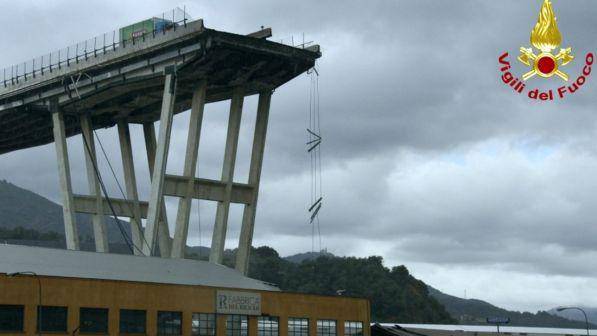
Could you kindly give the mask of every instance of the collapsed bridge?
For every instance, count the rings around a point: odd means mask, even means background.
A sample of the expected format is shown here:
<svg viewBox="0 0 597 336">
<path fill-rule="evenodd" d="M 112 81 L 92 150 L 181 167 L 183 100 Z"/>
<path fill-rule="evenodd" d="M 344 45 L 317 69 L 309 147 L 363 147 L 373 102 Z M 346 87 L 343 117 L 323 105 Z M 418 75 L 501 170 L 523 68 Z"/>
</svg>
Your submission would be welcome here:
<svg viewBox="0 0 597 336">
<path fill-rule="evenodd" d="M 0 154 L 55 142 L 62 197 L 67 248 L 77 250 L 79 246 L 75 212 L 92 214 L 95 244 L 97 252 L 109 252 L 104 216 L 130 217 L 133 250 L 134 254 L 150 256 L 159 252 L 162 257 L 183 258 L 187 240 L 191 200 L 196 199 L 218 201 L 216 222 L 212 239 L 210 262 L 222 263 L 230 203 L 245 204 L 236 263 L 237 270 L 247 274 L 249 252 L 251 246 L 271 96 L 275 89 L 311 68 L 321 55 L 318 46 L 292 46 L 270 41 L 271 29 L 265 29 L 245 36 L 206 28 L 201 20 L 189 22 L 186 17 L 182 21 L 173 20 L 166 26 L 137 34 L 133 32 L 128 40 L 122 37 L 101 44 L 72 55 L 67 52 L 44 63 L 44 58 L 39 62 L 3 71 L 4 78 L 0 83 Z M 221 180 L 197 179 L 195 171 L 205 104 L 230 99 L 230 111 Z M 107 198 L 98 172 L 93 133 L 95 129 L 117 126 L 118 130 L 126 188 L 126 199 Z M 234 170 L 244 96 L 259 95 L 248 183 L 234 183 Z M 130 123 L 142 124 L 151 176 L 151 191 L 149 200 L 141 201 L 138 196 L 129 128 Z M 183 175 L 166 174 L 173 115 L 191 109 Z M 66 138 L 82 134 L 85 150 L 89 195 L 73 195 Z M 174 234 L 170 235 L 163 196 L 177 196 L 179 201 Z M 154 126 L 156 120 L 160 122 L 157 135 Z M 142 219 L 146 219 L 146 226 L 142 227 Z"/>
</svg>

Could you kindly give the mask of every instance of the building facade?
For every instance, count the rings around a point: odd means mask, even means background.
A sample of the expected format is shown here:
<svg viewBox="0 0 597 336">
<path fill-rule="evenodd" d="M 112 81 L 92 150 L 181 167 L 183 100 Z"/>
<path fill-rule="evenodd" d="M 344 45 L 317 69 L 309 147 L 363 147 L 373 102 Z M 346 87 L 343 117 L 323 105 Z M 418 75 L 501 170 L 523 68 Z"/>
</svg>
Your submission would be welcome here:
<svg viewBox="0 0 597 336">
<path fill-rule="evenodd" d="M 0 333 L 20 335 L 35 335 L 40 331 L 45 334 L 148 335 L 262 336 L 320 336 L 369 335 L 369 302 L 365 299 L 336 296 L 321 296 L 281 292 L 276 286 L 245 277 L 237 271 L 211 263 L 188 260 L 169 261 L 164 264 L 164 259 L 86 252 L 12 246 L 0 246 L 0 254 L 7 257 L 0 261 Z"/>
</svg>

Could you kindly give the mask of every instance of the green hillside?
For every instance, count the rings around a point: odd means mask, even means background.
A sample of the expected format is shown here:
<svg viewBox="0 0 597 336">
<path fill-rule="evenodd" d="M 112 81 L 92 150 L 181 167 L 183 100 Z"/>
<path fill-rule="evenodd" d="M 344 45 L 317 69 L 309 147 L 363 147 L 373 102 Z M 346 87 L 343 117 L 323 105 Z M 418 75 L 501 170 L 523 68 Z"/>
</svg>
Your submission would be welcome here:
<svg viewBox="0 0 597 336">
<path fill-rule="evenodd" d="M 0 179 L 0 228 L 7 229 L 14 229 L 18 228 L 27 229 L 32 229 L 41 233 L 64 232 L 62 208 L 57 204 L 39 195 Z M 93 229 L 91 221 L 91 216 L 86 214 L 76 214 L 76 220 L 81 242 L 89 242 L 93 241 Z M 108 238 L 110 243 L 120 244 L 124 242 L 114 219 L 110 217 L 106 217 L 106 223 L 108 230 Z M 129 223 L 121 221 L 126 232 L 130 232 Z"/>
<path fill-rule="evenodd" d="M 344 295 L 368 298 L 371 302 L 371 310 L 372 320 L 380 322 L 437 323 L 451 323 L 455 322 L 441 304 L 428 295 L 427 285 L 410 275 L 406 267 L 400 266 L 389 269 L 383 265 L 383 258 L 376 256 L 365 258 L 322 256 L 313 260 L 305 260 L 298 264 L 281 258 L 274 249 L 265 246 L 254 249 L 250 262 L 250 276 L 259 279 L 277 284 L 284 290 L 305 293 L 333 295 L 337 295 L 339 291 Z"/>
<path fill-rule="evenodd" d="M 250 261 L 250 277 L 276 284 L 285 291 L 330 295 L 338 294 L 368 298 L 371 302 L 372 321 L 381 322 L 414 323 L 443 323 L 484 324 L 486 316 L 506 316 L 512 318 L 512 325 L 530 326 L 582 328 L 585 324 L 545 313 L 512 312 L 494 306 L 486 302 L 472 299 L 467 300 L 447 295 L 427 286 L 424 282 L 413 277 L 405 266 L 386 268 L 381 257 L 373 256 L 367 258 L 337 257 L 327 251 L 303 253 L 283 258 L 271 247 L 260 247 L 253 250 Z M 0 181 L 0 242 L 4 243 L 64 248 L 62 210 L 60 206 L 43 197 L 4 181 Z M 89 216 L 79 214 L 77 218 L 82 250 L 93 250 L 92 229 Z M 111 218 L 107 218 L 111 252 L 131 253 L 123 242 L 115 222 Z M 206 259 L 210 250 L 205 247 L 187 247 L 187 258 Z M 235 251 L 226 251 L 225 262 L 232 267 Z M 123 224 L 128 231 L 128 222 Z"/>
</svg>

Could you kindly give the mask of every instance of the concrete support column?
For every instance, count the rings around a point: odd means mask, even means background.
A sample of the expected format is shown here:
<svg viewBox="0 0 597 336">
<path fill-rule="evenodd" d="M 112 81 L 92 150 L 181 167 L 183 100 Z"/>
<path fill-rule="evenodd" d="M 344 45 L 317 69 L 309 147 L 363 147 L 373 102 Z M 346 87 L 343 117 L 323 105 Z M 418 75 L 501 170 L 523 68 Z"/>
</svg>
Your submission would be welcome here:
<svg viewBox="0 0 597 336">
<path fill-rule="evenodd" d="M 162 204 L 160 214 L 160 220 L 158 228 L 158 242 L 161 257 L 170 257 L 171 253 L 171 242 L 167 217 L 167 213 L 164 201 L 162 197 Z M 147 154 L 150 177 L 153 173 L 156 153 L 157 142 L 156 140 L 155 129 L 153 123 L 143 123 L 143 129 Z"/>
<path fill-rule="evenodd" d="M 248 184 L 254 188 L 253 197 L 253 201 L 245 206 L 243 213 L 242 224 L 239 242 L 239 246 L 237 251 L 235 268 L 240 272 L 246 275 L 248 274 L 249 260 L 254 228 L 259 187 L 265 146 L 270 104 L 272 92 L 268 91 L 260 94 L 259 98 L 251 158 Z"/>
<path fill-rule="evenodd" d="M 93 129 L 89 115 L 85 114 L 80 117 L 81 128 L 82 132 L 84 150 L 86 162 L 86 168 L 89 190 L 90 195 L 95 197 L 95 205 L 96 213 L 92 215 L 92 221 L 94 234 L 95 246 L 97 252 L 109 252 L 109 248 L 106 225 L 104 218 L 102 192 L 100 185 L 98 176 L 96 172 L 97 167 L 97 160 L 95 146 Z"/>
<path fill-rule="evenodd" d="M 144 245 L 143 250 L 145 255 L 151 255 L 157 236 L 157 228 L 159 223 L 163 197 L 163 190 L 171 132 L 173 115 L 173 110 L 176 91 L 176 75 L 174 67 L 169 67 L 166 71 L 163 99 L 162 103 L 160 121 L 160 127 L 152 176 L 150 197 L 148 208 L 147 224 L 145 230 L 145 239 L 149 245 Z"/>
<path fill-rule="evenodd" d="M 189 124 L 188 135 L 183 176 L 188 179 L 186 186 L 186 195 L 179 199 L 178 211 L 176 220 L 176 224 L 172 249 L 172 258 L 184 258 L 188 234 L 189 221 L 193 197 L 192 196 L 194 188 L 194 180 L 197 163 L 198 152 L 205 101 L 207 82 L 203 81 L 193 95 L 190 120 Z"/>
<path fill-rule="evenodd" d="M 52 100 L 49 106 L 52 114 L 53 126 L 53 133 L 55 142 L 58 166 L 59 174 L 59 178 L 63 204 L 62 203 L 65 229 L 66 247 L 72 250 L 79 250 L 79 243 L 78 232 L 75 219 L 74 205 L 68 154 L 66 140 L 66 135 L 64 119 L 64 115 L 59 106 L 57 100 Z"/>
<path fill-rule="evenodd" d="M 244 95 L 244 89 L 241 87 L 236 87 L 233 92 L 231 102 L 225 151 L 222 175 L 222 182 L 226 183 L 224 201 L 218 203 L 216 215 L 216 220 L 212 240 L 210 256 L 210 262 L 221 264 L 223 260 L 223 255 L 224 251 L 232 187 L 235 164 L 241 118 Z"/>
<path fill-rule="evenodd" d="M 133 201 L 133 208 L 132 210 L 134 217 L 130 218 L 130 225 L 133 244 L 137 247 L 133 249 L 135 255 L 141 255 L 140 248 L 144 245 L 142 240 L 141 219 L 141 213 L 138 194 L 136 176 L 134 168 L 134 164 L 129 125 L 125 120 L 119 120 L 117 125 L 120 144 L 122 162 L 126 189 L 127 199 Z"/>
</svg>

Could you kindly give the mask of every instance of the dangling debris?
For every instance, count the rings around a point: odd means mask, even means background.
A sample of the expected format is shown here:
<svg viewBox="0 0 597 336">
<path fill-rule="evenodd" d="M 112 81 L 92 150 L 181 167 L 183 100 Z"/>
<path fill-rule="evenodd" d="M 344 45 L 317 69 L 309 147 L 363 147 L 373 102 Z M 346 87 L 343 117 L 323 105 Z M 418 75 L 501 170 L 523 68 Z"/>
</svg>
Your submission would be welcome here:
<svg viewBox="0 0 597 336">
<path fill-rule="evenodd" d="M 322 201 L 322 197 L 321 197 L 309 208 L 309 212 L 311 212 L 313 209 L 314 208 Z"/>
<path fill-rule="evenodd" d="M 318 214 L 320 209 L 321 209 L 322 205 L 321 203 L 320 203 L 312 214 L 310 218 L 310 223 L 312 223 L 314 219 L 315 219 Z"/>
<path fill-rule="evenodd" d="M 310 152 L 316 148 L 320 145 L 322 140 L 321 136 L 315 133 L 309 129 L 306 130 L 312 135 L 316 137 L 315 139 L 310 141 L 305 144 L 310 145 L 312 144 L 313 145 L 309 148 L 308 148 L 307 152 Z"/>
<path fill-rule="evenodd" d="M 321 164 L 321 147 L 323 138 L 321 134 L 319 99 L 319 93 L 318 80 L 319 74 L 314 66 L 312 69 L 307 72 L 310 76 L 310 84 L 308 116 L 308 125 L 306 129 L 308 138 L 306 145 L 306 150 L 310 155 L 310 167 L 311 183 L 310 206 L 308 210 L 309 214 L 309 224 L 312 225 L 312 253 L 315 249 L 315 225 L 317 225 L 317 231 L 319 238 L 319 250 L 322 250 L 320 222 L 318 216 L 322 207 L 323 201 Z"/>
</svg>

